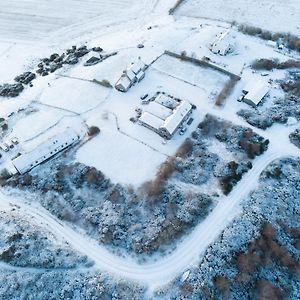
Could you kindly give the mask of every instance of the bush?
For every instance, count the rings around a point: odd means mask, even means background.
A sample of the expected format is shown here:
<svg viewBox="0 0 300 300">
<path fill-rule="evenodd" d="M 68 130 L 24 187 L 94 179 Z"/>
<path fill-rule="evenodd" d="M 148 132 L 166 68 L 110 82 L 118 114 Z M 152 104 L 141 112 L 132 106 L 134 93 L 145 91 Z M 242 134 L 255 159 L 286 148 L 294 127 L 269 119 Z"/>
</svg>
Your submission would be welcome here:
<svg viewBox="0 0 300 300">
<path fill-rule="evenodd" d="M 259 60 L 255 60 L 252 64 L 251 67 L 256 70 L 268 70 L 279 69 L 283 69 L 300 68 L 300 61 L 291 59 L 281 63 L 276 59 L 257 59 Z"/>
<path fill-rule="evenodd" d="M 221 106 L 225 103 L 224 102 L 226 99 L 231 93 L 236 84 L 237 80 L 235 79 L 230 79 L 226 84 L 220 93 L 217 97 L 215 103 L 216 106 Z"/>
<path fill-rule="evenodd" d="M 191 140 L 191 139 L 187 138 L 189 139 L 186 139 L 184 143 L 181 145 L 177 151 L 175 156 L 178 157 L 183 158 L 190 154 L 192 152 L 193 148 L 193 144 Z"/>
<path fill-rule="evenodd" d="M 104 79 L 101 81 L 99 81 L 95 79 L 93 79 L 93 83 L 94 82 L 105 87 L 109 88 L 113 88 L 112 84 L 108 81 L 109 80 Z"/>
<path fill-rule="evenodd" d="M 100 133 L 100 129 L 99 128 L 95 126 L 91 126 L 90 128 L 89 126 L 88 135 L 91 136 L 95 136 L 99 134 Z"/>
</svg>

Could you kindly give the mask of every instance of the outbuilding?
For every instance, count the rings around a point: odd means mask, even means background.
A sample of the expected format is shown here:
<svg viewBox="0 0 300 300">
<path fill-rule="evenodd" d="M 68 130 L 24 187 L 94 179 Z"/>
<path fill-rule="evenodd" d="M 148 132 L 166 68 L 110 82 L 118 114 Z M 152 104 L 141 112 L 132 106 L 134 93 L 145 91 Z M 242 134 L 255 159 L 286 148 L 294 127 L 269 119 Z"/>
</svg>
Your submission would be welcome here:
<svg viewBox="0 0 300 300">
<path fill-rule="evenodd" d="M 213 53 L 221 55 L 226 55 L 233 52 L 235 50 L 236 44 L 235 38 L 232 33 L 231 29 L 229 29 L 225 31 L 218 34 L 215 40 L 211 45 L 210 49 Z"/>
<path fill-rule="evenodd" d="M 68 147 L 73 144 L 79 141 L 80 137 L 73 129 L 69 128 L 67 130 L 52 137 L 48 140 L 31 151 L 22 154 L 16 158 L 12 160 L 12 163 L 16 169 L 20 174 L 24 174 L 45 161 Z"/>
<path fill-rule="evenodd" d="M 180 126 L 185 122 L 192 111 L 192 106 L 189 102 L 185 101 L 182 101 L 174 110 L 172 115 L 169 116 L 165 121 L 160 130 L 161 130 L 162 134 L 168 139 L 171 139 Z"/>
<path fill-rule="evenodd" d="M 132 84 L 129 78 L 128 78 L 126 74 L 123 74 L 121 78 L 118 81 L 115 86 L 116 89 L 122 92 L 127 92 L 130 88 Z"/>
<path fill-rule="evenodd" d="M 251 106 L 256 107 L 264 98 L 269 92 L 270 89 L 268 84 L 262 81 L 259 81 L 259 80 L 247 85 L 243 90 L 243 92 L 245 95 L 242 100 L 244 102 Z"/>
</svg>

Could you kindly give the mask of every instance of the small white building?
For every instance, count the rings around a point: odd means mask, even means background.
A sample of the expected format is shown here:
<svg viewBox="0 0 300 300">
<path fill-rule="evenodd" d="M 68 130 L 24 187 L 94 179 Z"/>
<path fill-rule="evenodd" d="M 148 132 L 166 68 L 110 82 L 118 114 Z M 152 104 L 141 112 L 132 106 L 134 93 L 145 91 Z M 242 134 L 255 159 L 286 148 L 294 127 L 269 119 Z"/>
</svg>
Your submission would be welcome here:
<svg viewBox="0 0 300 300">
<path fill-rule="evenodd" d="M 24 153 L 12 160 L 12 163 L 16 169 L 20 174 L 24 174 L 45 161 L 68 147 L 73 144 L 79 141 L 80 137 L 73 129 L 69 128 L 67 130 L 52 137 L 48 140 L 43 143 L 30 152 Z"/>
<path fill-rule="evenodd" d="M 226 55 L 233 52 L 235 50 L 236 44 L 235 38 L 232 33 L 231 29 L 229 29 L 225 31 L 218 34 L 214 42 L 211 44 L 210 49 L 213 53 L 221 55 Z"/>
<path fill-rule="evenodd" d="M 116 89 L 122 92 L 127 92 L 130 88 L 132 84 L 130 80 L 125 73 L 124 75 L 122 75 L 120 79 L 117 82 L 115 86 Z"/>
<path fill-rule="evenodd" d="M 256 107 L 263 99 L 269 92 L 270 88 L 268 84 L 263 81 L 259 80 L 257 80 L 247 85 L 243 90 L 243 92 L 245 95 L 242 100 L 244 102 L 254 107 Z"/>
</svg>

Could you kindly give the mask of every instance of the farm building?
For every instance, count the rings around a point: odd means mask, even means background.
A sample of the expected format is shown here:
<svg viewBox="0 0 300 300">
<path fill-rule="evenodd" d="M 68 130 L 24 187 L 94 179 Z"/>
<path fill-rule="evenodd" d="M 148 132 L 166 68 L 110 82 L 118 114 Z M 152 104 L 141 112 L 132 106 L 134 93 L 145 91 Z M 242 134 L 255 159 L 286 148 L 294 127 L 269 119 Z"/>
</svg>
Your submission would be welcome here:
<svg viewBox="0 0 300 300">
<path fill-rule="evenodd" d="M 115 87 L 118 90 L 122 92 L 127 92 L 130 88 L 132 84 L 131 83 L 130 79 L 128 78 L 126 74 L 123 74 L 116 84 Z"/>
<path fill-rule="evenodd" d="M 255 81 L 255 82 L 248 84 L 243 90 L 244 95 L 245 95 L 242 100 L 244 102 L 254 107 L 256 107 L 263 99 L 268 93 L 270 89 L 268 84 L 262 81 Z"/>
<path fill-rule="evenodd" d="M 164 122 L 165 121 L 152 114 L 148 112 L 146 112 L 142 114 L 142 115 L 139 119 L 140 124 L 149 129 L 152 130 L 158 134 L 161 134 L 160 129 Z"/>
<path fill-rule="evenodd" d="M 140 82 L 145 76 L 145 71 L 147 67 L 140 59 L 137 62 L 132 64 L 128 69 L 124 71 L 121 77 L 117 82 L 115 86 L 116 89 L 122 92 L 127 92 L 130 88 L 132 86 L 137 82 Z"/>
<path fill-rule="evenodd" d="M 192 108 L 191 104 L 186 101 L 182 101 L 174 110 L 172 114 L 166 119 L 162 127 L 161 126 L 161 130 L 166 138 L 171 139 L 177 130 L 181 125 L 188 117 L 190 114 L 192 110 Z"/>
<path fill-rule="evenodd" d="M 54 136 L 42 144 L 38 146 L 33 150 L 29 152 L 22 154 L 16 158 L 12 160 L 12 163 L 16 169 L 20 174 L 24 174 L 45 161 L 68 147 L 73 144 L 79 141 L 79 136 L 73 129 L 69 128 L 61 133 Z"/>
<path fill-rule="evenodd" d="M 143 113 L 139 119 L 139 123 L 144 126 L 152 130 L 163 137 L 168 139 L 172 138 L 178 129 L 188 117 L 192 110 L 192 105 L 186 101 L 181 101 L 179 102 L 173 99 L 162 94 L 160 94 L 155 100 L 149 104 L 147 111 Z M 165 106 L 168 105 L 169 107 Z"/>
<path fill-rule="evenodd" d="M 221 32 L 221 33 L 217 35 L 216 39 L 212 44 L 210 48 L 210 49 L 213 53 L 222 55 L 226 55 L 233 52 L 236 46 L 235 38 L 234 37 L 230 29 L 226 30 L 228 31 Z"/>
</svg>

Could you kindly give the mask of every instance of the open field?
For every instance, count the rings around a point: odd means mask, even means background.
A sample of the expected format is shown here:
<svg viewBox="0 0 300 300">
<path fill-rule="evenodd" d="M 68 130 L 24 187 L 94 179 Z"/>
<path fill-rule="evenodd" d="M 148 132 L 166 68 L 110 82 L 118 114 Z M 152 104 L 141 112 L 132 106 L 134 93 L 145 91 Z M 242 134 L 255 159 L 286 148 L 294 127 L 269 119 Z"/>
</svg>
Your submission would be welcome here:
<svg viewBox="0 0 300 300">
<path fill-rule="evenodd" d="M 25 0 L 20 3 L 20 1 L 10 1 L 0 0 L 1 7 L 0 18 L 0 40 L 27 41 L 25 42 L 40 40 L 47 37 L 55 31 L 63 30 L 75 24 L 82 24 L 90 22 L 96 18 L 100 24 L 106 25 L 123 20 L 129 15 L 135 14 L 142 9 L 149 6 L 145 2 L 153 3 L 155 1 L 136 1 L 132 0 L 96 1 L 91 0 L 81 1 L 71 0 L 61 1 L 57 0 L 53 1 L 39 0 Z M 126 10 L 126 14 L 122 13 Z"/>
<path fill-rule="evenodd" d="M 238 0 L 229 0 L 225 1 L 221 0 L 217 0 L 208 2 L 203 0 L 190 0 L 184 2 L 178 9 L 177 14 L 181 16 L 195 17 L 200 18 L 216 19 L 230 22 L 235 21 L 239 23 L 246 23 L 276 32 L 289 32 L 300 35 L 299 10 L 299 0 L 293 0 L 284 1 L 274 0 L 246 0 L 242 1 Z"/>
</svg>

